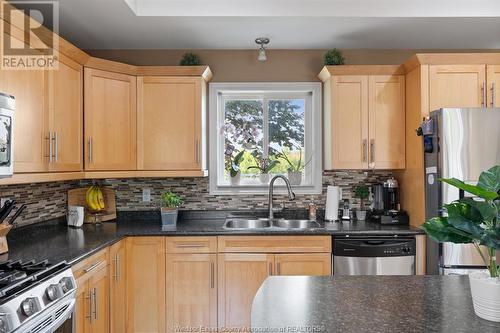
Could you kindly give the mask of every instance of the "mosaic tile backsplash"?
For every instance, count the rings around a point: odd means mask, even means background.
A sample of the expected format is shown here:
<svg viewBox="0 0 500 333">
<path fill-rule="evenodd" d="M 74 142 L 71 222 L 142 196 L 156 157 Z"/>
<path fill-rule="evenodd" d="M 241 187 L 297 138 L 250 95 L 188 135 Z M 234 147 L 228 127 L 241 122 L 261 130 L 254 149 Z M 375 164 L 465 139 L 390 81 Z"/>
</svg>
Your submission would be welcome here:
<svg viewBox="0 0 500 333">
<path fill-rule="evenodd" d="M 267 195 L 234 195 L 230 196 L 210 195 L 208 178 L 165 178 L 159 179 L 140 178 L 136 179 L 109 179 L 101 181 L 102 185 L 111 187 L 116 190 L 117 210 L 122 211 L 154 210 L 158 205 L 161 193 L 165 191 L 170 191 L 181 194 L 185 201 L 181 209 L 195 210 L 252 209 L 267 209 Z M 31 224 L 54 218 L 64 216 L 66 211 L 67 191 L 70 189 L 88 185 L 91 181 L 70 181 L 36 184 L 0 186 L 0 198 L 14 198 L 20 203 L 27 203 L 27 208 L 16 222 L 18 226 Z M 275 199 L 276 205 L 284 205 L 288 208 L 307 208 L 310 202 L 315 202 L 320 208 L 324 207 L 326 200 L 326 185 L 337 185 L 343 187 L 343 199 L 349 199 L 355 208 L 359 203 L 353 197 L 354 186 L 360 183 L 374 184 L 384 180 L 393 175 L 388 171 L 349 171 L 325 171 L 323 175 L 323 193 L 319 195 L 297 195 L 296 201 L 290 202 L 286 196 L 277 195 Z M 142 202 L 142 188 L 147 188 L 151 190 L 151 202 L 147 203 Z"/>
</svg>

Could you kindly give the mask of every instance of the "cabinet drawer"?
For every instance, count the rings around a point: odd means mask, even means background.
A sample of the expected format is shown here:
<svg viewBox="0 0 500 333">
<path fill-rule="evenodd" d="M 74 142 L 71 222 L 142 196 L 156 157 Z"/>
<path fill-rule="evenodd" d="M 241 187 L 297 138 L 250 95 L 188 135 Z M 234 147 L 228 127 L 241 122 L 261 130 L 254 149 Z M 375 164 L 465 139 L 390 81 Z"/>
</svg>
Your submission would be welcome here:
<svg viewBox="0 0 500 333">
<path fill-rule="evenodd" d="M 169 253 L 217 253 L 217 237 L 201 237 L 167 237 L 166 244 L 166 252 Z"/>
<path fill-rule="evenodd" d="M 72 267 L 72 270 L 75 277 L 77 279 L 88 273 L 95 272 L 104 267 L 107 266 L 109 261 L 108 256 L 108 248 L 102 250 L 79 262 Z"/>
<path fill-rule="evenodd" d="M 234 252 L 259 253 L 331 253 L 331 236 L 220 236 L 218 239 L 218 248 L 219 252 L 227 253 Z"/>
</svg>

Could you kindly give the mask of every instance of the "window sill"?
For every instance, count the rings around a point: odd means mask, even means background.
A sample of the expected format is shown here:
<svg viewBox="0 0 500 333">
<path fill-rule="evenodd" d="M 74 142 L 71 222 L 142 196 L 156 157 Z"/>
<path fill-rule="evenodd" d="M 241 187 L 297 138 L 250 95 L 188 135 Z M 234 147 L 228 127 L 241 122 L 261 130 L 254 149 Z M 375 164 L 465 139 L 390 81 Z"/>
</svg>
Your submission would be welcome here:
<svg viewBox="0 0 500 333">
<path fill-rule="evenodd" d="M 250 194 L 259 195 L 267 195 L 269 192 L 269 184 L 247 185 L 226 185 L 222 184 L 217 186 L 209 191 L 211 195 L 246 195 Z M 322 187 L 320 186 L 319 188 L 313 185 L 299 185 L 295 186 L 292 186 L 292 189 L 295 194 L 322 194 Z M 277 183 L 274 187 L 274 193 L 280 195 L 287 195 L 287 190 L 285 186 Z"/>
</svg>

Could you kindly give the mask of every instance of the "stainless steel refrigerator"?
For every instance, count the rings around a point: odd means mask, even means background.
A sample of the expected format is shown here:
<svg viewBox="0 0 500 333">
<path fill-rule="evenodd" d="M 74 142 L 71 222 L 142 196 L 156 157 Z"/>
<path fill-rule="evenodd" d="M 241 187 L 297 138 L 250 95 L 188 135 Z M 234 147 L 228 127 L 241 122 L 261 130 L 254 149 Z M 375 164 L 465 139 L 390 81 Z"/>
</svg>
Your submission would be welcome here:
<svg viewBox="0 0 500 333">
<path fill-rule="evenodd" d="M 431 121 L 424 126 L 425 186 L 426 219 L 445 214 L 442 208 L 443 203 L 448 203 L 468 194 L 456 188 L 438 181 L 439 178 L 457 178 L 471 184 L 476 184 L 481 172 L 495 165 L 500 165 L 500 108 L 446 108 L 431 112 Z M 471 270 L 484 268 L 484 263 L 472 244 L 461 245 L 448 243 L 439 244 L 429 239 L 427 243 L 427 274 L 468 274 Z"/>
</svg>

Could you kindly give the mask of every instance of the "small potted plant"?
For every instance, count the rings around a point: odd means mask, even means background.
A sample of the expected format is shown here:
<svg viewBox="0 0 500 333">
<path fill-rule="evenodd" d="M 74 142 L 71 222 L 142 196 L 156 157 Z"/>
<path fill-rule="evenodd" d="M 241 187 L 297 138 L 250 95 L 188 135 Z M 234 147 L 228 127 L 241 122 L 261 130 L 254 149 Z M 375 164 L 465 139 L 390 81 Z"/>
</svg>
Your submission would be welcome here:
<svg viewBox="0 0 500 333">
<path fill-rule="evenodd" d="M 180 196 L 174 193 L 170 192 L 164 192 L 161 196 L 162 205 L 161 210 L 161 217 L 163 226 L 170 226 L 175 227 L 177 222 L 178 212 L 178 207 L 184 203 Z"/>
<path fill-rule="evenodd" d="M 236 154 L 235 158 L 230 158 L 229 165 L 229 169 L 230 181 L 231 185 L 237 185 L 240 183 L 241 177 L 240 163 L 244 160 L 244 156 L 245 150 L 243 150 Z"/>
<path fill-rule="evenodd" d="M 260 183 L 265 184 L 269 183 L 270 179 L 269 173 L 280 163 L 278 160 L 272 160 L 268 158 L 261 158 L 256 160 L 256 164 L 248 167 L 248 169 L 258 169 L 260 173 L 259 175 Z"/>
<path fill-rule="evenodd" d="M 179 64 L 181 65 L 179 66 L 197 66 L 201 64 L 201 62 L 200 58 L 197 54 L 190 52 L 186 52 L 188 53 L 183 54 Z"/>
<path fill-rule="evenodd" d="M 475 272 L 469 275 L 470 286 L 475 314 L 482 318 L 491 321 L 500 322 L 500 268 L 496 262 L 496 250 L 500 250 L 500 229 L 499 212 L 500 202 L 499 198 L 500 184 L 500 166 L 495 166 L 486 171 L 482 172 L 476 185 L 467 184 L 455 178 L 439 180 L 471 194 L 479 199 L 468 197 L 463 198 L 444 205 L 446 216 L 435 217 L 425 222 L 421 227 L 431 238 L 439 242 L 470 243 L 477 249 L 488 270 Z M 480 245 L 487 247 L 487 256 L 481 250 Z"/>
<path fill-rule="evenodd" d="M 324 65 L 343 65 L 345 60 L 343 56 L 341 51 L 335 48 L 327 51 L 324 55 Z"/>
<path fill-rule="evenodd" d="M 360 209 L 356 210 L 356 219 L 360 221 L 365 221 L 366 219 L 367 211 L 365 208 L 364 202 L 369 196 L 369 190 L 368 186 L 362 184 L 355 187 L 355 197 L 359 199 L 360 201 Z"/>
<path fill-rule="evenodd" d="M 307 162 L 303 163 L 302 154 L 302 149 L 299 147 L 297 147 L 299 151 L 299 159 L 294 161 L 291 157 L 289 153 L 284 150 L 281 151 L 277 156 L 285 161 L 289 166 L 287 170 L 289 180 L 291 185 L 296 185 L 294 186 L 300 185 L 302 181 L 303 171 L 307 165 L 308 165 L 312 158 L 312 155 Z"/>
</svg>

